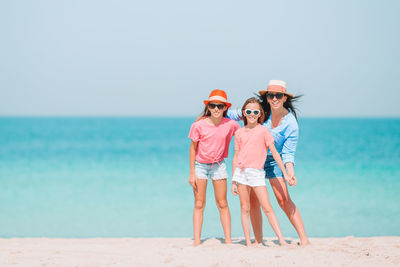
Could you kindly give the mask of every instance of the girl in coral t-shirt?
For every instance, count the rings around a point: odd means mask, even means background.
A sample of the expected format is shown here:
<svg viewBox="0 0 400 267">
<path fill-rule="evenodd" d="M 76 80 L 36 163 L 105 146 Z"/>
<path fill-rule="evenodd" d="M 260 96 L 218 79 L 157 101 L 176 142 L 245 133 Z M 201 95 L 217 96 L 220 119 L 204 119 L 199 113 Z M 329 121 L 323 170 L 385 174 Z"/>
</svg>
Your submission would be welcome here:
<svg viewBox="0 0 400 267">
<path fill-rule="evenodd" d="M 241 219 L 247 246 L 251 246 L 249 213 L 250 209 L 250 190 L 253 189 L 269 222 L 277 236 L 281 245 L 286 244 L 283 236 L 276 216 L 270 204 L 265 180 L 264 163 L 269 149 L 287 181 L 288 177 L 281 158 L 274 145 L 274 139 L 268 129 L 261 125 L 264 121 L 264 112 L 260 103 L 257 98 L 249 98 L 244 104 L 242 108 L 243 118 L 245 127 L 241 128 L 236 132 L 235 143 L 235 154 L 233 160 L 233 168 L 232 193 L 235 195 L 239 194 L 241 205 Z"/>
<path fill-rule="evenodd" d="M 200 245 L 201 230 L 203 219 L 203 214 L 206 198 L 207 179 L 211 178 L 214 188 L 216 203 L 220 213 L 220 216 L 225 236 L 225 243 L 231 243 L 231 219 L 226 196 L 227 188 L 227 179 L 228 175 L 224 160 L 228 155 L 229 144 L 232 137 L 240 127 L 236 121 L 226 118 L 226 113 L 231 104 L 227 102 L 227 97 L 225 92 L 221 90 L 213 90 L 209 96 L 209 99 L 204 101 L 205 106 L 203 114 L 204 118 L 193 123 L 190 130 L 189 137 L 192 140 L 190 148 L 190 173 L 189 182 L 193 189 L 195 200 L 193 216 L 194 245 Z"/>
</svg>

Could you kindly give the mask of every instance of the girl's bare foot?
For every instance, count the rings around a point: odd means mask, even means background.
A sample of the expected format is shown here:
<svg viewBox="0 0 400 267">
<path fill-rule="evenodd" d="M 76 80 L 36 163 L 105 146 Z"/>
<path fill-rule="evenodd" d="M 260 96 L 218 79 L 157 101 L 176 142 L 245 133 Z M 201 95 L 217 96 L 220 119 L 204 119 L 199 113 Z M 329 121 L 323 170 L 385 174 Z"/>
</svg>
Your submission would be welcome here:
<svg viewBox="0 0 400 267">
<path fill-rule="evenodd" d="M 201 244 L 201 241 L 199 240 L 194 240 L 193 245 L 193 246 L 197 246 Z"/>
<path fill-rule="evenodd" d="M 303 240 L 300 240 L 300 246 L 306 246 L 311 245 L 310 241 L 307 239 Z"/>
<path fill-rule="evenodd" d="M 229 238 L 230 239 L 225 239 L 225 244 L 232 244 L 232 240 Z"/>
</svg>

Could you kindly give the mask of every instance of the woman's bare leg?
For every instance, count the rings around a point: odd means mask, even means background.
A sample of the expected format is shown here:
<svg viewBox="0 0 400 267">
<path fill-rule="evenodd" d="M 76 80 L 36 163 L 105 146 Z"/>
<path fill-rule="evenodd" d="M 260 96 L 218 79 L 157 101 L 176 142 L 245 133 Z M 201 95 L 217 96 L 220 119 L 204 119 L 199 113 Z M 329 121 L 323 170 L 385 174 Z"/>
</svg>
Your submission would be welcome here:
<svg viewBox="0 0 400 267">
<path fill-rule="evenodd" d="M 251 246 L 250 227 L 249 215 L 250 209 L 250 187 L 239 183 L 238 186 L 238 191 L 240 199 L 241 207 L 241 220 L 247 246 Z"/>
<path fill-rule="evenodd" d="M 274 212 L 270 203 L 268 194 L 266 186 L 255 186 L 257 187 L 253 187 L 253 190 L 257 196 L 258 199 L 264 212 L 267 217 L 270 224 L 278 238 L 281 245 L 286 244 L 286 241 L 285 241 L 280 228 L 278 220 Z"/>
<path fill-rule="evenodd" d="M 197 185 L 197 190 L 193 190 L 195 199 L 193 215 L 193 225 L 194 237 L 194 241 L 193 245 L 196 246 L 200 244 L 201 231 L 203 220 L 203 214 L 206 201 L 206 197 L 207 179 L 197 179 L 196 183 Z"/>
<path fill-rule="evenodd" d="M 274 193 L 279 205 L 286 214 L 292 224 L 297 232 L 299 236 L 301 245 L 306 245 L 310 243 L 306 234 L 303 222 L 299 211 L 296 206 L 292 201 L 289 194 L 285 180 L 282 178 L 276 178 L 274 179 L 269 179 Z"/>
<path fill-rule="evenodd" d="M 231 218 L 226 195 L 227 193 L 227 182 L 226 178 L 221 180 L 213 180 L 214 191 L 216 203 L 220 214 L 220 217 L 224 232 L 225 236 L 225 243 L 232 243 L 231 238 Z"/>
</svg>

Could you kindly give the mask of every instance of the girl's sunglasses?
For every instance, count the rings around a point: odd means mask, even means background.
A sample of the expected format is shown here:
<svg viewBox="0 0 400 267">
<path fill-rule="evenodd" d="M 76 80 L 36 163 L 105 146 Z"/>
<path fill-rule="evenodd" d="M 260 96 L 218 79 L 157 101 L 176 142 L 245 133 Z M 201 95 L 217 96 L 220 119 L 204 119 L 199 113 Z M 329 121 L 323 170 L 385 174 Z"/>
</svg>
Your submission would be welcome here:
<svg viewBox="0 0 400 267">
<path fill-rule="evenodd" d="M 270 93 L 267 93 L 266 95 L 268 99 L 272 100 L 275 96 L 278 100 L 282 99 L 284 94 L 282 93 L 278 93 L 274 94 Z"/>
<path fill-rule="evenodd" d="M 208 107 L 211 109 L 215 109 L 216 106 L 219 110 L 221 110 L 226 106 L 223 104 L 214 104 L 210 103 L 212 104 L 208 104 Z"/>
<path fill-rule="evenodd" d="M 256 110 L 246 109 L 244 111 L 246 115 L 254 115 L 256 116 L 260 114 L 260 110 Z"/>
</svg>

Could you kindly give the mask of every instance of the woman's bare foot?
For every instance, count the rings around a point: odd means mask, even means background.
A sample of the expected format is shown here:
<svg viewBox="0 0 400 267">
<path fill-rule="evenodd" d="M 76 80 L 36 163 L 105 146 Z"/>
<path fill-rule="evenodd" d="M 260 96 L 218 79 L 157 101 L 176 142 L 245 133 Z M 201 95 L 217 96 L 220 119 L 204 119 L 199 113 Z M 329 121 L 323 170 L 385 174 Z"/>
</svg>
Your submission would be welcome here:
<svg viewBox="0 0 400 267">
<path fill-rule="evenodd" d="M 225 244 L 232 244 L 232 240 L 229 238 L 230 239 L 225 239 Z"/>
<path fill-rule="evenodd" d="M 279 242 L 280 246 L 284 246 L 288 245 L 288 244 L 285 239 L 279 239 Z"/>
</svg>

